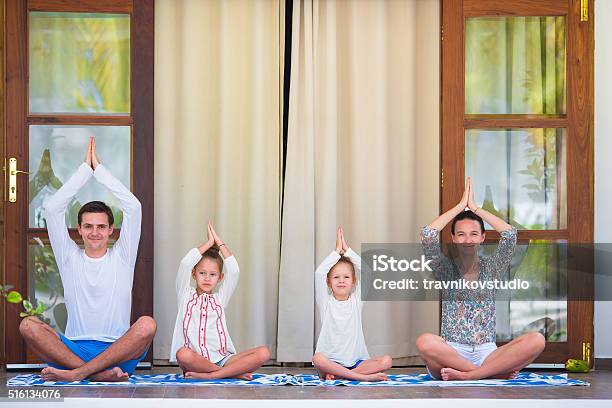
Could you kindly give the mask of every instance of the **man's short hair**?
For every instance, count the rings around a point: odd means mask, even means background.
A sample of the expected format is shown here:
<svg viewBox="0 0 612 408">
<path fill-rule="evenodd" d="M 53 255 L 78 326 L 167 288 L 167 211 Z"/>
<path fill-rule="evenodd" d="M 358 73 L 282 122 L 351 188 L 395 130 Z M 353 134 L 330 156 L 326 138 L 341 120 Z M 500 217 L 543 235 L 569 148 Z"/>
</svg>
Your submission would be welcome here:
<svg viewBox="0 0 612 408">
<path fill-rule="evenodd" d="M 458 215 L 456 215 L 452 221 L 451 228 L 451 232 L 454 236 L 455 232 L 455 224 L 459 221 L 466 219 L 477 221 L 480 225 L 481 233 L 485 233 L 485 228 L 483 219 L 479 216 L 470 210 L 460 212 Z"/>
<path fill-rule="evenodd" d="M 82 222 L 82 215 L 85 213 L 103 213 L 107 214 L 109 226 L 114 226 L 114 217 L 111 208 L 102 201 L 92 201 L 83 205 L 80 209 L 78 213 L 78 225 L 80 226 Z"/>
</svg>

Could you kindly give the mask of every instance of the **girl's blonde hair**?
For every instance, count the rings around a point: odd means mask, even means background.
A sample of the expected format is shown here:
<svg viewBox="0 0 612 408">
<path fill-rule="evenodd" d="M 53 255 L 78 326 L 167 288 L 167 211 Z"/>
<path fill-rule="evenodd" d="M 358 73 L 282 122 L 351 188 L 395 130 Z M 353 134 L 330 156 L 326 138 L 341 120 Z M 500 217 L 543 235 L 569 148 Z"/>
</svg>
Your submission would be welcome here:
<svg viewBox="0 0 612 408">
<path fill-rule="evenodd" d="M 343 255 L 342 255 L 335 265 L 333 266 L 327 274 L 327 278 L 326 278 L 328 286 L 332 286 L 330 284 L 329 278 L 330 280 L 330 274 L 336 266 L 342 263 L 345 263 L 349 265 L 351 269 L 353 281 L 354 284 L 356 284 L 356 275 L 354 266 L 351 260 L 347 257 Z"/>
</svg>

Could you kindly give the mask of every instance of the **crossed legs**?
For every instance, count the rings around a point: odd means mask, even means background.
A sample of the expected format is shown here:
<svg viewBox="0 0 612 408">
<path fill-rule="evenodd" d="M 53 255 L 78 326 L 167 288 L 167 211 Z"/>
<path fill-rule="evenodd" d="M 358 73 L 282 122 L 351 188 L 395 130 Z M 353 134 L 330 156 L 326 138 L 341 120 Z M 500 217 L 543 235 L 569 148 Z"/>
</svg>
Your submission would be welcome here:
<svg viewBox="0 0 612 408">
<path fill-rule="evenodd" d="M 445 380 L 474 380 L 486 378 L 510 378 L 538 357 L 545 347 L 545 338 L 539 333 L 528 333 L 517 338 L 493 351 L 484 361 L 482 365 L 478 367 L 461 357 L 458 352 L 449 345 L 440 337 L 426 332 L 417 339 L 416 345 L 431 374 L 435 377 Z"/>
<path fill-rule="evenodd" d="M 234 355 L 229 358 L 223 367 L 219 366 L 197 353 L 187 348 L 183 347 L 177 351 L 176 356 L 178 362 L 185 374 L 186 378 L 208 379 L 237 378 L 248 380 L 252 379 L 252 372 L 256 370 L 270 359 L 270 353 L 266 346 L 259 346 Z"/>
<path fill-rule="evenodd" d="M 360 381 L 383 381 L 388 378 L 384 372 L 392 366 L 392 359 L 388 356 L 379 357 L 366 360 L 356 367 L 352 369 L 347 368 L 329 359 L 323 353 L 315 353 L 312 359 L 313 364 L 319 374 L 320 378 L 330 379 L 341 378 Z"/>
<path fill-rule="evenodd" d="M 30 348 L 43 360 L 67 368 L 63 369 L 48 367 L 42 370 L 41 375 L 44 380 L 59 381 L 79 381 L 88 377 L 97 381 L 125 381 L 129 376 L 118 367 L 108 368 L 125 361 L 138 358 L 147 350 L 155 334 L 156 324 L 152 317 L 144 316 L 138 319 L 124 335 L 117 340 L 103 352 L 88 362 L 85 362 L 71 351 L 60 339 L 59 335 L 50 327 L 35 317 L 26 317 L 21 323 L 19 329 L 21 334 Z"/>
</svg>

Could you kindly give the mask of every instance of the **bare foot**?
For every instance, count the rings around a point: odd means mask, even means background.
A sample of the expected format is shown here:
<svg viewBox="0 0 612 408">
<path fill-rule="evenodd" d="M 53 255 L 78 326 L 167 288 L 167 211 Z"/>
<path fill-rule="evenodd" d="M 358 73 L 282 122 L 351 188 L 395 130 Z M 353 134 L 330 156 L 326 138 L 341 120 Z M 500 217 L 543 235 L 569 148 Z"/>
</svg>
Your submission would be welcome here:
<svg viewBox="0 0 612 408">
<path fill-rule="evenodd" d="M 129 377 L 128 373 L 124 372 L 118 367 L 111 368 L 112 369 L 97 373 L 89 377 L 91 380 L 101 382 L 117 382 L 128 381 Z"/>
<path fill-rule="evenodd" d="M 248 373 L 240 374 L 241 375 L 236 375 L 234 378 L 242 380 L 251 381 L 253 378 L 253 374 L 249 372 Z"/>
<path fill-rule="evenodd" d="M 368 379 L 363 380 L 366 381 L 370 381 L 374 382 L 379 381 L 385 381 L 389 378 L 387 376 L 384 372 L 380 372 L 378 373 L 370 374 L 364 376 Z"/>
<path fill-rule="evenodd" d="M 80 376 L 73 370 L 63 370 L 52 367 L 45 367 L 41 372 L 41 376 L 43 380 L 48 381 L 70 382 L 79 381 L 85 378 Z"/>
<path fill-rule="evenodd" d="M 355 373 L 355 377 L 347 378 L 336 376 L 332 374 L 325 374 L 325 380 L 338 380 L 361 381 L 365 381 L 372 382 L 381 381 L 385 381 L 389 378 L 387 376 L 383 371 L 378 373 L 370 374 L 363 374 Z"/>
<path fill-rule="evenodd" d="M 468 373 L 457 370 L 450 368 L 442 368 L 440 372 L 441 377 L 444 381 L 461 380 L 468 380 Z"/>
<path fill-rule="evenodd" d="M 518 375 L 520 371 L 513 371 L 509 373 L 507 379 L 515 379 Z"/>
<path fill-rule="evenodd" d="M 210 373 L 189 372 L 188 372 L 185 372 L 184 377 L 190 379 L 201 379 L 208 380 L 213 379 L 213 378 Z"/>
<path fill-rule="evenodd" d="M 510 371 L 512 372 L 496 375 L 489 378 L 496 379 L 515 379 L 517 376 L 519 372 L 520 371 Z"/>
</svg>

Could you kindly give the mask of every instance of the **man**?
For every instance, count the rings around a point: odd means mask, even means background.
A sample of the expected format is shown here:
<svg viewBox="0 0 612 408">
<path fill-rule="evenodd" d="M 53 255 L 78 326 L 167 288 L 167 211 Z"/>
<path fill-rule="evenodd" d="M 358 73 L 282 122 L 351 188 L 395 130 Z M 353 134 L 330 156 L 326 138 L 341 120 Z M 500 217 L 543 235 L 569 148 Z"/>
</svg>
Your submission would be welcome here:
<svg viewBox="0 0 612 408">
<path fill-rule="evenodd" d="M 50 365 L 41 372 L 42 379 L 49 381 L 78 381 L 87 378 L 97 381 L 125 381 L 134 370 L 138 362 L 144 358 L 156 331 L 156 323 L 150 316 L 141 316 L 130 328 L 131 296 L 134 271 L 141 229 L 141 205 L 137 198 L 108 171 L 98 160 L 95 149 L 95 139 L 91 137 L 85 162 L 69 180 L 52 196 L 47 199 L 43 205 L 49 236 L 64 288 L 64 296 L 68 313 L 68 318 L 65 335 L 60 335 L 47 325 L 35 317 L 25 317 L 20 326 L 20 332 L 29 346 L 41 359 Z M 110 250 L 107 243 L 113 231 L 114 221 L 110 208 L 104 202 L 96 201 L 85 204 L 80 210 L 78 216 L 78 232 L 84 242 L 84 251 L 70 238 L 65 221 L 65 214 L 68 206 L 79 190 L 92 176 L 109 190 L 119 200 L 123 213 L 120 237 Z"/>
</svg>

